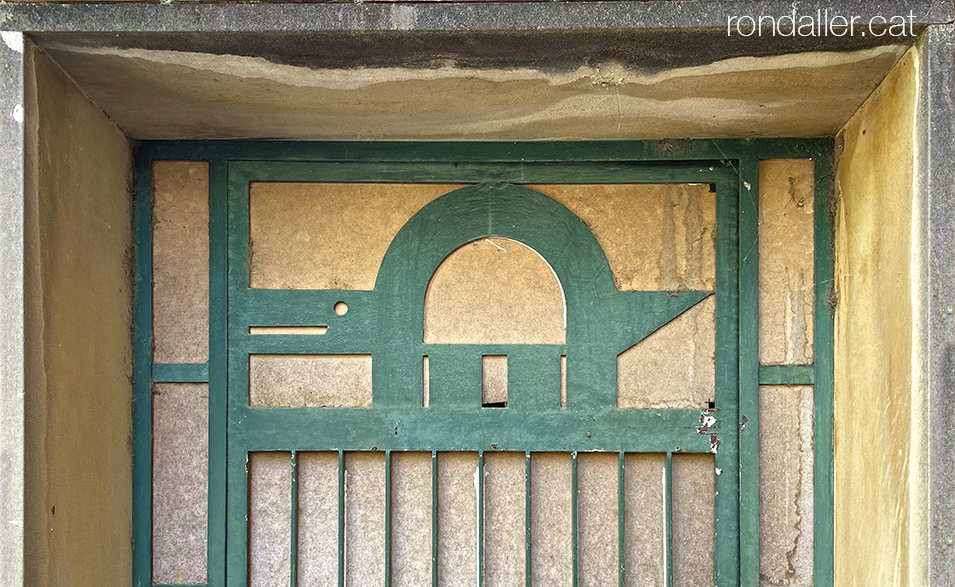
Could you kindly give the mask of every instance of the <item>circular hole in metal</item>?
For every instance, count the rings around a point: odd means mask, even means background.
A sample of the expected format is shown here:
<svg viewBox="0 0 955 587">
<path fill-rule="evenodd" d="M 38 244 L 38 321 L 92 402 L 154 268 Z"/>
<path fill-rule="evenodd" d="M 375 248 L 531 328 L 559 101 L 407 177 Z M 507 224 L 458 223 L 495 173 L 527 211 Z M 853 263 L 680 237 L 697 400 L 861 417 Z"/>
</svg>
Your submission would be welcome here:
<svg viewBox="0 0 955 587">
<path fill-rule="evenodd" d="M 338 301 L 334 306 L 334 310 L 337 315 L 341 316 L 345 315 L 348 311 L 348 305 L 342 301 Z"/>
</svg>

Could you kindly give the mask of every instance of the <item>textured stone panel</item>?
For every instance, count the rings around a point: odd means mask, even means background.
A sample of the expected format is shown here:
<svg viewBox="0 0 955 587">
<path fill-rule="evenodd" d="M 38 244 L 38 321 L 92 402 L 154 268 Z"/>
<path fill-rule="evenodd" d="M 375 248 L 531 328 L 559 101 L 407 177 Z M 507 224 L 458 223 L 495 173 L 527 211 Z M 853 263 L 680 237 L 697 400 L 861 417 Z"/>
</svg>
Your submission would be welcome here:
<svg viewBox="0 0 955 587">
<path fill-rule="evenodd" d="M 296 183 L 275 183 L 253 182 L 250 188 L 250 283 L 253 288 L 276 289 L 325 289 L 372 290 L 382 258 L 395 235 L 413 214 L 430 201 L 461 186 L 436 184 Z"/>
<path fill-rule="evenodd" d="M 477 453 L 438 453 L 438 583 L 440 587 L 462 585 L 472 585 L 477 583 L 477 506 L 479 470 Z"/>
<path fill-rule="evenodd" d="M 694 184 L 568 184 L 529 186 L 560 202 L 577 215 L 594 234 L 608 259 L 617 289 L 624 291 L 659 290 L 713 290 L 715 285 L 715 250 L 716 200 L 708 185 Z"/>
<path fill-rule="evenodd" d="M 628 454 L 625 458 L 625 481 L 626 501 L 625 524 L 625 551 L 626 585 L 640 587 L 666 587 L 666 526 L 664 497 L 665 493 L 665 454 Z"/>
<path fill-rule="evenodd" d="M 424 323 L 424 342 L 429 343 L 466 344 L 563 344 L 565 340 L 565 310 L 562 288 L 550 266 L 536 251 L 518 242 L 502 238 L 484 238 L 460 247 L 445 259 L 432 276 L 425 300 Z"/>
<path fill-rule="evenodd" d="M 297 579 L 299 587 L 320 587 L 337 584 L 338 572 L 338 522 L 339 518 L 338 503 L 338 454 L 333 452 L 301 452 L 297 454 L 298 467 L 297 488 L 298 494 Z"/>
<path fill-rule="evenodd" d="M 251 355 L 250 362 L 249 402 L 252 407 L 370 407 L 372 403 L 372 355 Z"/>
<path fill-rule="evenodd" d="M 432 573 L 432 459 L 431 453 L 413 452 L 392 452 L 392 584 L 396 587 L 414 587 L 430 584 Z"/>
<path fill-rule="evenodd" d="M 353 587 L 380 587 L 385 584 L 385 467 L 384 452 L 353 452 L 345 454 L 345 542 L 346 584 Z"/>
<path fill-rule="evenodd" d="M 485 540 L 484 544 L 485 564 L 485 583 L 487 587 L 521 587 L 525 585 L 526 562 L 525 551 L 525 520 L 526 510 L 525 473 L 526 455 L 521 453 L 485 453 Z"/>
<path fill-rule="evenodd" d="M 153 201 L 153 313 L 154 361 L 162 363 L 203 363 L 208 361 L 209 281 L 208 206 L 208 163 L 199 161 L 155 161 L 153 165 L 152 197 Z"/>
<path fill-rule="evenodd" d="M 618 408 L 704 408 L 715 399 L 715 297 L 711 295 L 617 357 L 618 403 Z"/>
<path fill-rule="evenodd" d="M 618 506 L 619 502 L 618 487 L 618 455 L 610 453 L 579 453 L 578 458 L 578 512 L 579 586 L 584 587 L 597 587 L 616 584 L 618 577 L 619 545 Z"/>
<path fill-rule="evenodd" d="M 531 460 L 531 564 L 532 584 L 559 587 L 567 587 L 573 584 L 572 545 L 571 456 L 565 453 L 534 453 Z"/>
<path fill-rule="evenodd" d="M 814 277 L 814 191 L 815 186 L 814 161 L 809 159 L 772 159 L 761 161 L 759 167 L 759 308 L 760 315 L 759 344 L 760 362 L 764 364 L 812 364 L 814 355 L 813 345 L 815 288 Z"/>
<path fill-rule="evenodd" d="M 156 384 L 153 391 L 152 548 L 153 582 L 164 584 L 197 584 L 206 582 L 206 567 L 208 514 L 208 384 Z"/>
<path fill-rule="evenodd" d="M 813 587 L 814 456 L 813 435 L 814 404 L 813 386 L 760 386 L 760 419 L 759 438 L 760 460 L 760 582 L 765 587 L 787 586 L 800 587 Z"/>
<path fill-rule="evenodd" d="M 292 467 L 291 454 L 287 452 L 254 452 L 249 457 L 249 550 L 249 587 L 271 587 L 290 584 L 291 529 L 292 510 L 291 493 Z"/>
<path fill-rule="evenodd" d="M 693 587 L 713 585 L 715 580 L 715 462 L 712 454 L 674 454 L 672 460 L 672 537 L 673 587 Z"/>
</svg>

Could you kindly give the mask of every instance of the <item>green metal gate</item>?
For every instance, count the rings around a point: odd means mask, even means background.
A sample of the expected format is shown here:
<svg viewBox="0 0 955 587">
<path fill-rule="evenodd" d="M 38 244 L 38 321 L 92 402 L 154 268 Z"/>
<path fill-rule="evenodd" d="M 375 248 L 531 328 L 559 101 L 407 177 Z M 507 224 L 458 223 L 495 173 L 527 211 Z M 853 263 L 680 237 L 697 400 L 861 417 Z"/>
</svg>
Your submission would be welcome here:
<svg viewBox="0 0 955 587">
<path fill-rule="evenodd" d="M 737 415 L 737 185 L 734 171 L 717 162 L 662 166 L 625 164 L 497 165 L 232 162 L 229 166 L 229 261 L 228 584 L 247 583 L 248 455 L 257 451 L 289 451 L 292 455 L 292 501 L 296 492 L 295 454 L 304 451 L 339 451 L 339 506 L 344 503 L 344 452 L 385 451 L 385 537 L 390 536 L 391 451 L 475 451 L 482 469 L 485 451 L 519 451 L 529 455 L 535 452 L 570 452 L 575 495 L 577 452 L 618 452 L 621 479 L 625 453 L 665 453 L 669 467 L 671 453 L 715 453 L 719 470 L 738 470 Z M 397 234 L 383 259 L 373 291 L 251 289 L 249 282 L 249 195 L 251 182 L 345 182 L 473 182 L 426 205 Z M 607 259 L 590 229 L 563 205 L 519 183 L 707 183 L 715 187 L 718 219 L 716 291 L 616 291 Z M 452 345 L 423 343 L 423 298 L 432 275 L 445 257 L 462 245 L 483 237 L 501 237 L 518 241 L 537 251 L 552 267 L 563 287 L 566 303 L 566 345 Z M 710 295 L 716 295 L 716 401 L 710 410 L 688 409 L 645 410 L 617 408 L 616 356 Z M 249 357 L 263 354 L 371 354 L 373 367 L 373 404 L 372 408 L 250 408 Z M 738 583 L 738 476 L 717 477 L 716 518 L 716 573 L 719 586 Z M 502 410 L 481 407 L 481 357 L 504 355 L 508 361 L 508 403 Z M 250 327 L 329 325 L 324 336 L 250 335 Z M 429 362 L 430 406 L 422 407 L 423 359 Z M 560 406 L 561 357 L 566 357 L 566 408 Z M 577 503 L 573 494 L 574 575 L 576 584 Z M 482 577 L 483 526 L 478 527 L 478 576 Z M 478 498 L 478 521 L 483 520 L 483 475 Z M 339 507 L 339 537 L 344 533 L 344 507 Z M 624 549 L 620 546 L 619 577 L 623 585 Z M 335 313 L 335 305 L 347 304 L 347 315 Z M 344 564 L 339 565 L 339 585 L 345 585 Z M 389 585 L 391 565 L 386 562 L 384 583 Z M 293 536 L 292 566 L 297 553 Z"/>
<path fill-rule="evenodd" d="M 814 579 L 817 586 L 832 585 L 832 232 L 829 210 L 829 140 L 723 140 L 538 144 L 528 143 L 418 144 L 408 143 L 144 142 L 137 147 L 137 257 L 133 474 L 133 585 L 151 585 L 152 384 L 167 382 L 209 383 L 207 586 L 242 585 L 248 582 L 249 454 L 260 451 L 298 453 L 327 450 L 338 454 L 339 546 L 343 541 L 343 481 L 345 453 L 371 451 L 385 453 L 386 498 L 390 494 L 392 454 L 396 451 L 448 452 L 465 451 L 479 455 L 504 450 L 517 453 L 560 452 L 571 454 L 574 580 L 577 584 L 577 454 L 592 451 L 617 453 L 621 480 L 626 453 L 663 453 L 669 472 L 672 454 L 715 452 L 716 536 L 715 582 L 721 587 L 759 584 L 759 385 L 814 385 Z M 409 221 L 392 243 L 372 291 L 253 289 L 249 282 L 249 194 L 251 182 L 451 183 L 469 185 L 433 201 Z M 713 292 L 616 292 L 604 255 L 590 231 L 562 205 L 524 186 L 537 184 L 707 183 L 715 190 L 717 211 L 716 280 Z M 422 342 L 422 303 L 429 278 L 443 258 L 463 244 L 485 236 L 506 237 L 532 247 L 551 265 L 565 293 L 566 342 L 559 345 L 433 345 Z M 815 161 L 815 362 L 811 365 L 760 365 L 758 353 L 758 190 L 760 158 L 808 157 Z M 156 364 L 152 358 L 151 164 L 162 159 L 209 161 L 209 363 Z M 614 356 L 711 294 L 716 304 L 715 402 L 710 409 L 641 410 L 616 408 Z M 369 408 L 324 408 L 250 407 L 249 357 L 261 354 L 360 354 L 373 356 L 373 405 Z M 504 409 L 481 405 L 481 357 L 508 356 L 508 403 Z M 324 336 L 250 334 L 250 327 L 328 325 Z M 422 406 L 422 359 L 429 359 L 429 406 Z M 566 358 L 566 407 L 557 400 L 562 357 Z M 619 543 L 625 539 L 623 482 L 619 482 Z M 338 583 L 344 585 L 344 552 L 339 548 Z M 623 586 L 625 557 L 621 546 L 617 572 Z M 672 517 L 668 482 L 665 502 L 668 529 Z M 289 503 L 295 504 L 297 471 L 293 471 Z M 339 301 L 349 305 L 345 316 L 333 311 Z M 296 554 L 293 546 L 290 563 L 294 585 Z M 386 586 L 391 564 L 384 564 Z M 478 501 L 483 506 L 483 476 Z M 432 467 L 432 488 L 439 481 Z M 529 489 L 531 468 L 524 472 Z"/>
</svg>

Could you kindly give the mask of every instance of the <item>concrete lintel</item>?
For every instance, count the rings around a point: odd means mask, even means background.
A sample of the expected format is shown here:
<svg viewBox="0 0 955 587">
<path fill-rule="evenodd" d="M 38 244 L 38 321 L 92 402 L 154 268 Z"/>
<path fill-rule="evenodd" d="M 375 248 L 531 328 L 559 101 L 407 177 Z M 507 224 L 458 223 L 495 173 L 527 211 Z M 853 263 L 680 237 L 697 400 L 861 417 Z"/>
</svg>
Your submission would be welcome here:
<svg viewBox="0 0 955 587">
<path fill-rule="evenodd" d="M 4 31 L 0 45 L 0 575 L 6 585 L 21 585 L 23 581 L 24 462 L 24 240 L 24 138 L 24 34 Z"/>
<path fill-rule="evenodd" d="M 812 0 L 793 2 L 789 0 L 725 0 L 705 1 L 679 0 L 666 2 L 567 2 L 329 3 L 259 4 L 180 3 L 162 4 L 129 3 L 99 4 L 8 3 L 0 5 L 0 29 L 34 32 L 229 31 L 351 30 L 356 31 L 394 30 L 504 30 L 725 28 L 729 16 L 785 16 L 795 9 L 799 15 L 859 16 L 859 22 L 868 22 L 871 17 L 913 16 L 913 24 L 950 23 L 955 17 L 953 3 L 943 0 Z"/>
<path fill-rule="evenodd" d="M 924 143 L 925 153 L 920 164 L 924 219 L 921 251 L 925 274 L 921 294 L 924 298 L 921 302 L 924 319 L 922 350 L 925 355 L 924 386 L 927 392 L 928 452 L 928 557 L 929 585 L 955 586 L 955 494 L 955 260 L 955 141 L 955 36 L 955 30 L 951 24 L 929 27 L 927 46 L 924 50 L 928 65 L 923 83 Z"/>
</svg>

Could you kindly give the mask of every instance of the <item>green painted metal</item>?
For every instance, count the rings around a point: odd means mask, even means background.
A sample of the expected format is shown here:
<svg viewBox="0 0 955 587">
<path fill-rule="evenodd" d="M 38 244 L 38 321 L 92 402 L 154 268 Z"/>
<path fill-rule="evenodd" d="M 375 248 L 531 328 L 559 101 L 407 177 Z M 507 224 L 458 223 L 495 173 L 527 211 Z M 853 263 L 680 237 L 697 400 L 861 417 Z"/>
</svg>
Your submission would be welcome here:
<svg viewBox="0 0 955 587">
<path fill-rule="evenodd" d="M 385 546 L 385 587 L 390 587 L 392 576 L 392 542 L 391 538 L 392 520 L 392 452 L 389 450 L 385 452 Z"/>
<path fill-rule="evenodd" d="M 154 363 L 152 366 L 152 379 L 154 383 L 208 383 L 209 379 L 209 373 L 208 364 L 204 363 L 200 364 L 180 364 Z"/>
<path fill-rule="evenodd" d="M 432 572 L 431 581 L 431 587 L 438 587 L 438 547 L 437 543 L 438 529 L 438 459 L 436 451 L 432 451 L 431 482 L 431 495 L 432 499 L 431 508 L 431 568 Z"/>
<path fill-rule="evenodd" d="M 290 587 L 297 587 L 298 546 L 298 523 L 299 513 L 298 480 L 299 464 L 297 451 L 292 451 L 291 456 L 291 518 L 290 529 L 291 533 L 290 540 L 290 554 L 289 558 L 290 566 Z"/>
<path fill-rule="evenodd" d="M 666 547 L 665 574 L 665 587 L 673 587 L 673 574 L 672 529 L 673 516 L 672 509 L 672 453 L 668 451 L 665 458 L 664 474 L 664 504 L 665 510 L 664 514 L 665 524 Z"/>
<path fill-rule="evenodd" d="M 759 385 L 813 385 L 815 380 L 815 371 L 816 369 L 814 365 L 759 365 Z"/>
<path fill-rule="evenodd" d="M 625 487 L 625 452 L 618 452 L 618 459 L 618 544 L 618 587 L 625 587 L 625 572 L 626 568 L 625 561 L 625 540 L 626 510 Z"/>
<path fill-rule="evenodd" d="M 532 584 L 531 547 L 531 454 L 529 451 L 525 453 L 525 587 L 531 587 Z"/>
<path fill-rule="evenodd" d="M 739 217 L 739 342 L 739 432 L 740 454 L 739 474 L 740 490 L 739 508 L 740 538 L 740 586 L 745 587 L 759 587 L 759 383 L 758 379 L 759 353 L 759 215 L 759 158 L 747 155 L 738 161 L 740 202 Z"/>
<path fill-rule="evenodd" d="M 247 541 L 248 536 L 247 529 L 248 513 L 246 505 L 227 501 L 226 506 L 227 515 L 225 543 L 223 545 L 225 557 L 220 564 L 224 564 L 225 578 L 225 585 L 247 585 L 248 558 Z M 227 481 L 228 493 L 249 496 L 249 454 L 238 451 L 229 451 L 227 458 Z"/>
<path fill-rule="evenodd" d="M 715 455 L 715 467 L 724 471 L 735 472 L 740 471 L 739 446 L 739 355 L 740 351 L 739 330 L 739 279 L 738 275 L 739 245 L 739 195 L 740 181 L 735 168 L 730 165 L 731 181 L 725 185 L 717 184 L 716 218 L 717 222 L 716 247 L 716 314 L 715 407 L 706 415 L 701 414 L 703 436 L 709 435 L 711 450 Z M 739 585 L 740 557 L 740 477 L 737 473 L 716 476 L 715 524 L 716 556 L 715 566 L 717 587 L 734 587 Z M 709 418 L 716 421 L 709 427 Z"/>
<path fill-rule="evenodd" d="M 344 541 L 344 451 L 357 450 L 422 450 L 432 452 L 433 508 L 437 508 L 437 451 L 519 450 L 527 455 L 525 484 L 530 489 L 530 451 L 716 452 L 717 468 L 741 473 L 717 477 L 717 585 L 746 584 L 758 562 L 758 519 L 744 505 L 759 497 L 748 488 L 758 448 L 756 426 L 738 426 L 744 416 L 753 423 L 751 388 L 770 375 L 753 364 L 752 312 L 758 312 L 753 254 L 755 203 L 744 181 L 755 187 L 752 162 L 771 157 L 814 157 L 817 162 L 817 210 L 827 210 L 828 182 L 819 165 L 827 166 L 832 140 L 668 141 L 591 143 L 469 143 L 143 142 L 138 149 L 138 169 L 147 171 L 153 159 L 210 159 L 210 422 L 209 585 L 243 584 L 247 562 L 247 455 L 256 450 L 339 450 L 339 545 Z M 603 252 L 579 220 L 552 200 L 519 185 L 534 183 L 652 183 L 711 183 L 717 190 L 717 387 L 715 411 L 671 410 L 616 410 L 615 363 L 609 359 L 714 292 L 615 292 Z M 332 181 L 476 183 L 438 199 L 407 224 L 386 255 L 374 292 L 251 290 L 248 286 L 248 186 L 250 181 Z M 567 296 L 567 345 L 426 345 L 420 340 L 420 310 L 423 290 L 436 265 L 459 245 L 487 235 L 512 237 L 538 250 L 555 269 Z M 261 353 L 373 353 L 375 402 L 373 409 L 321 408 L 252 409 L 248 405 L 248 356 Z M 816 585 L 831 585 L 831 317 L 817 292 L 816 341 Z M 148 468 L 135 474 L 134 533 L 149 538 L 149 471 L 147 402 L 151 363 L 139 339 L 150 327 L 150 292 L 149 225 L 137 207 L 137 419 L 133 458 Z M 509 408 L 480 410 L 480 387 L 462 380 L 460 368 L 484 354 L 509 355 Z M 329 322 L 329 333 L 324 337 L 248 335 L 248 325 L 298 325 Z M 550 380 L 559 377 L 560 355 L 568 356 L 568 409 L 561 410 Z M 431 356 L 431 412 L 421 407 L 421 356 Z M 831 220 L 817 213 L 816 251 L 831 251 Z M 831 255 L 816 254 L 817 290 L 831 288 Z M 149 561 L 149 549 L 134 550 L 134 585 L 141 576 Z M 530 585 L 530 501 L 526 502 L 526 584 Z M 181 377 L 196 367 L 158 366 L 160 378 Z M 335 302 L 346 297 L 351 311 L 343 318 L 330 313 Z M 149 186 L 140 173 L 136 202 L 148 201 Z M 437 535 L 432 536 L 432 580 L 437 584 Z M 344 584 L 344 552 L 339 553 L 339 583 Z M 626 569 L 621 536 L 620 576 Z M 666 471 L 668 517 L 670 457 Z M 458 214 L 451 226 L 444 226 L 448 214 Z M 573 243 L 570 253 L 558 244 Z M 415 367 L 403 366 L 413 356 Z"/>
<path fill-rule="evenodd" d="M 134 200 L 135 230 L 134 252 L 137 271 L 134 292 L 133 387 L 133 432 L 132 477 L 133 486 L 132 515 L 133 540 L 132 551 L 132 586 L 145 587 L 152 584 L 152 383 L 150 371 L 152 364 L 152 247 L 151 160 L 139 154 L 136 158 L 136 192 Z"/>
<path fill-rule="evenodd" d="M 833 171 L 830 158 L 831 147 L 816 154 L 815 161 L 816 188 L 814 201 L 815 219 L 815 258 L 814 269 L 816 282 L 814 324 L 814 422 L 814 578 L 816 587 L 832 587 L 834 579 L 833 563 L 834 533 L 833 505 L 834 447 L 833 409 L 834 358 L 834 252 L 832 195 L 830 181 Z"/>
<path fill-rule="evenodd" d="M 183 159 L 245 161 L 415 162 L 470 162 L 489 163 L 508 162 L 521 163 L 547 162 L 618 161 L 622 162 L 720 160 L 730 162 L 749 155 L 764 158 L 812 158 L 831 151 L 832 139 L 782 139 L 661 140 L 653 141 L 508 142 L 412 142 L 390 141 L 375 142 L 253 141 L 142 141 L 139 146 L 146 158 L 179 160 Z"/>
<path fill-rule="evenodd" d="M 578 587 L 579 581 L 579 490 L 578 463 L 578 453 L 575 451 L 571 453 L 571 498 L 572 554 L 572 581 L 573 587 Z"/>
<path fill-rule="evenodd" d="M 227 485 L 228 467 L 227 440 L 228 308 L 227 163 L 221 160 L 211 160 L 209 164 L 209 284 L 210 290 L 209 313 L 209 417 L 208 519 L 207 580 L 212 587 L 226 586 L 227 516 Z"/>
<path fill-rule="evenodd" d="M 338 587 L 345 587 L 346 580 L 345 537 L 345 469 L 344 451 L 339 449 L 338 454 Z"/>
<path fill-rule="evenodd" d="M 465 451 L 489 450 L 547 452 L 595 451 L 659 452 L 678 447 L 684 452 L 704 453 L 712 451 L 710 432 L 721 430 L 717 423 L 705 434 L 699 434 L 701 410 L 626 410 L 606 409 L 578 412 L 527 413 L 509 409 L 481 409 L 479 404 L 474 410 L 450 409 L 437 418 L 422 409 L 380 410 L 361 408 L 277 408 L 233 409 L 232 413 L 241 420 L 230 434 L 231 447 L 238 445 L 245 451 L 287 450 L 321 451 L 336 445 L 344 450 Z M 401 430 L 397 438 L 393 432 L 396 426 Z M 315 422 L 323 422 L 319 429 Z"/>
<path fill-rule="evenodd" d="M 477 550 L 477 566 L 478 586 L 484 586 L 485 560 L 485 468 L 484 451 L 479 451 L 478 456 L 478 464 L 477 519 L 478 527 Z"/>
</svg>

